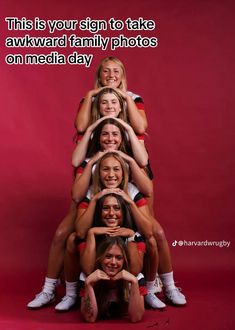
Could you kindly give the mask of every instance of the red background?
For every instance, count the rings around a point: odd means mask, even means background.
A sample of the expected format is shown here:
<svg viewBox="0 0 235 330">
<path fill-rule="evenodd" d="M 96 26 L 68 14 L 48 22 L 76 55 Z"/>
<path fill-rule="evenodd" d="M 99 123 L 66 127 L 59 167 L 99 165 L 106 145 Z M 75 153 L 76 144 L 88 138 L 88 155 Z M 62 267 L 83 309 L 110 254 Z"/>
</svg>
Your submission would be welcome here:
<svg viewBox="0 0 235 330">
<path fill-rule="evenodd" d="M 235 118 L 234 105 L 234 2 L 214 0 L 145 1 L 135 0 L 113 2 L 107 1 L 36 1 L 1 1 L 0 7 L 1 19 L 1 163 L 1 182 L 0 186 L 1 226 L 0 252 L 1 264 L 0 282 L 2 300 L 0 304 L 2 329 L 51 329 L 59 323 L 66 328 L 67 323 L 85 327 L 76 313 L 71 312 L 63 316 L 54 314 L 52 308 L 30 313 L 25 309 L 26 304 L 41 287 L 46 269 L 47 255 L 51 239 L 57 225 L 66 213 L 70 202 L 70 190 L 72 179 L 71 154 L 74 147 L 72 140 L 74 132 L 73 123 L 79 101 L 92 86 L 97 63 L 105 56 L 112 55 L 121 59 L 126 66 L 129 90 L 139 94 L 144 98 L 149 124 L 147 143 L 155 178 L 155 208 L 158 219 L 165 229 L 170 245 L 174 240 L 217 241 L 226 240 L 231 242 L 230 248 L 208 247 L 176 247 L 171 249 L 176 278 L 186 293 L 189 301 L 188 307 L 178 310 L 171 307 L 163 314 L 147 311 L 143 322 L 136 327 L 145 328 L 158 320 L 160 328 L 170 319 L 170 329 L 232 329 L 234 318 L 232 311 L 234 267 L 234 203 L 235 187 L 234 176 L 235 160 L 234 151 L 235 137 L 234 122 Z M 4 20 L 6 16 L 33 19 L 37 16 L 42 19 L 84 19 L 89 16 L 93 19 L 121 19 L 142 17 L 156 21 L 156 31 L 119 32 L 129 36 L 143 35 L 159 37 L 159 46 L 155 48 L 119 48 L 115 52 L 96 49 L 74 49 L 81 53 L 93 53 L 94 57 L 90 68 L 79 66 L 52 66 L 6 65 L 4 61 L 6 53 L 49 53 L 54 49 L 5 49 L 4 42 L 5 36 L 49 35 L 45 32 L 9 32 Z M 120 33 L 107 31 L 102 36 L 112 36 Z M 57 50 L 66 54 L 75 50 Z M 87 31 L 79 35 L 90 36 Z M 109 323 L 97 323 L 102 327 Z"/>
</svg>

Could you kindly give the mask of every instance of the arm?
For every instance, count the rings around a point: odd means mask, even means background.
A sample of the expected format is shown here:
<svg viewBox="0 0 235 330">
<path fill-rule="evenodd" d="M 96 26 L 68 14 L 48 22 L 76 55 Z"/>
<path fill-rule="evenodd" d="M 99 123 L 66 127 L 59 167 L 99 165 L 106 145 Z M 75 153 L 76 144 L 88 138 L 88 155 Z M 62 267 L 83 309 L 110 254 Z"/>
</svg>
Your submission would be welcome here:
<svg viewBox="0 0 235 330">
<path fill-rule="evenodd" d="M 77 175 L 73 184 L 72 189 L 72 199 L 77 203 L 79 202 L 85 197 L 90 185 L 90 181 L 92 176 L 92 167 L 103 154 L 103 152 L 98 152 L 89 160 L 82 173 L 83 174 L 77 174 Z"/>
<path fill-rule="evenodd" d="M 104 189 L 92 197 L 86 210 L 78 208 L 78 213 L 77 218 L 75 222 L 75 229 L 78 237 L 82 239 L 86 237 L 88 229 L 92 226 L 95 209 L 97 200 L 106 194 L 113 191 L 112 189 Z"/>
<path fill-rule="evenodd" d="M 86 157 L 87 152 L 89 143 L 92 133 L 95 129 L 100 123 L 101 122 L 107 118 L 109 117 L 107 116 L 105 116 L 99 119 L 94 123 L 87 128 L 85 134 L 84 134 L 82 139 L 78 143 L 73 153 L 72 158 L 72 164 L 74 167 L 78 167 Z"/>
<path fill-rule="evenodd" d="M 152 196 L 153 192 L 153 184 L 151 180 L 149 179 L 144 170 L 140 168 L 134 159 L 126 154 L 120 151 L 114 151 L 117 153 L 129 164 L 131 172 L 132 180 L 135 184 L 141 193 L 142 192 L 145 196 L 149 197 Z"/>
<path fill-rule="evenodd" d="M 94 89 L 89 91 L 86 95 L 76 116 L 75 121 L 75 126 L 78 132 L 79 133 L 83 133 L 87 128 L 90 122 L 91 114 L 92 101 L 93 97 L 103 88 L 97 88 L 99 89 Z"/>
<path fill-rule="evenodd" d="M 102 271 L 98 269 L 87 277 L 85 283 L 85 292 L 84 297 L 81 298 L 81 313 L 84 318 L 87 322 L 95 322 L 97 318 L 98 313 L 98 309 L 97 302 L 93 286 L 97 281 L 102 280 L 109 280 L 110 278 Z"/>
<path fill-rule="evenodd" d="M 144 301 L 143 296 L 140 295 L 138 281 L 136 277 L 127 271 L 123 270 L 117 274 L 113 279 L 114 280 L 118 280 L 122 279 L 127 281 L 130 283 L 129 300 L 128 308 L 128 312 L 131 322 L 137 322 L 141 320 L 144 313 Z"/>
<path fill-rule="evenodd" d="M 140 167 L 144 167 L 147 166 L 148 162 L 148 154 L 145 147 L 144 142 L 140 141 L 137 137 L 132 127 L 128 124 L 119 118 L 113 118 L 117 121 L 123 126 L 128 134 L 130 141 L 133 154 L 134 158 Z"/>
<path fill-rule="evenodd" d="M 148 125 L 146 116 L 145 111 L 141 110 L 138 109 L 132 97 L 125 92 L 118 89 L 118 91 L 126 101 L 127 103 L 127 107 L 128 115 L 130 122 L 130 123 L 134 130 L 137 134 L 144 134 L 146 130 Z"/>
<path fill-rule="evenodd" d="M 137 275 L 142 271 L 143 267 L 143 260 L 144 254 L 143 252 L 138 250 L 138 247 L 136 242 L 128 242 L 128 243 L 127 247 L 130 260 L 130 266 L 129 264 L 130 270 L 130 271 L 133 275 Z"/>
<path fill-rule="evenodd" d="M 152 225 L 150 216 L 145 212 L 141 210 L 139 210 L 145 208 L 145 206 L 138 208 L 135 202 L 131 199 L 127 193 L 120 189 L 116 189 L 115 193 L 116 193 L 122 196 L 124 200 L 128 203 L 133 217 L 139 232 L 146 237 L 151 237 L 153 233 L 152 230 Z"/>
<path fill-rule="evenodd" d="M 112 235 L 115 230 L 115 228 L 103 227 L 93 227 L 88 230 L 85 249 L 81 251 L 80 256 L 80 263 L 82 270 L 85 274 L 89 274 L 94 270 L 96 253 L 96 244 L 95 235 Z"/>
</svg>

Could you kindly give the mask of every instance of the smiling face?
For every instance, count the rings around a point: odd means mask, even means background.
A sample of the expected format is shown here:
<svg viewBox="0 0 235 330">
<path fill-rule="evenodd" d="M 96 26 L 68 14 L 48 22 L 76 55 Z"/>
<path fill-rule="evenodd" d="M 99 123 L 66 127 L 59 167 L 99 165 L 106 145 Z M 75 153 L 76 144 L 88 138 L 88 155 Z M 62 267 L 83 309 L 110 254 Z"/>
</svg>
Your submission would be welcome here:
<svg viewBox="0 0 235 330">
<path fill-rule="evenodd" d="M 99 79 L 102 85 L 102 86 L 106 86 L 110 87 L 117 88 L 120 86 L 122 79 L 123 74 L 122 71 L 121 67 L 116 63 L 112 61 L 107 61 L 103 63 L 102 66 L 100 73 Z"/>
<path fill-rule="evenodd" d="M 108 227 L 114 227 L 121 226 L 122 224 L 123 219 L 122 218 L 122 211 L 119 203 L 117 199 L 113 196 L 108 196 L 104 199 L 102 209 L 102 213 L 101 215 L 103 224 Z"/>
<path fill-rule="evenodd" d="M 118 150 L 122 141 L 122 138 L 120 130 L 118 127 L 112 124 L 105 124 L 103 128 L 102 129 L 100 136 L 100 142 L 101 150 L 105 151 L 109 151 Z"/>
<path fill-rule="evenodd" d="M 99 109 L 101 116 L 107 116 L 118 117 L 118 116 L 121 111 L 121 107 L 118 99 L 116 95 L 112 93 L 105 93 L 100 97 Z"/>
<path fill-rule="evenodd" d="M 117 188 L 122 183 L 123 177 L 123 173 L 122 168 L 120 163 L 117 159 L 112 156 L 105 158 L 100 164 L 100 179 L 103 186 L 107 188 Z"/>
<path fill-rule="evenodd" d="M 113 277 L 122 270 L 124 262 L 124 257 L 122 252 L 119 246 L 115 244 L 111 247 L 111 248 L 107 250 L 102 261 L 101 262 L 101 266 L 103 270 L 108 276 Z"/>
</svg>

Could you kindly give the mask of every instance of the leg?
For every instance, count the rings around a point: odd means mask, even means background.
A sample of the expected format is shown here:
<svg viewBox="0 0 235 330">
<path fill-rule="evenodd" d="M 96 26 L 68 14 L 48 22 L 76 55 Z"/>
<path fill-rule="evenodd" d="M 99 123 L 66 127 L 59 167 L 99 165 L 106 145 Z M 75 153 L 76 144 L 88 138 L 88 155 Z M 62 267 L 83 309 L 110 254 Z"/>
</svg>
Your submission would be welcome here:
<svg viewBox="0 0 235 330">
<path fill-rule="evenodd" d="M 68 311 L 71 307 L 75 305 L 77 298 L 77 291 L 79 271 L 79 255 L 77 250 L 76 239 L 76 234 L 75 232 L 71 234 L 70 233 L 69 239 L 68 237 L 67 243 L 64 261 L 64 269 L 66 284 L 66 295 L 63 297 L 61 302 L 54 307 L 58 311 Z"/>
<path fill-rule="evenodd" d="M 154 234 L 157 244 L 159 255 L 159 267 L 158 272 L 161 280 L 163 284 L 164 288 L 165 295 L 170 302 L 176 305 L 185 305 L 186 301 L 185 297 L 179 290 L 175 285 L 174 280 L 172 266 L 169 246 L 163 230 L 160 224 L 155 220 L 153 220 Z"/>
<path fill-rule="evenodd" d="M 58 278 L 63 267 L 64 256 L 65 250 L 65 246 L 68 235 L 74 230 L 74 223 L 76 216 L 76 204 L 72 201 L 69 212 L 59 225 L 54 236 L 50 249 L 49 255 L 48 262 L 47 276 L 46 276 L 42 292 L 36 295 L 35 299 L 28 303 L 28 308 L 34 309 L 39 308 L 53 302 L 55 296 L 54 294 L 58 279 Z"/>
</svg>

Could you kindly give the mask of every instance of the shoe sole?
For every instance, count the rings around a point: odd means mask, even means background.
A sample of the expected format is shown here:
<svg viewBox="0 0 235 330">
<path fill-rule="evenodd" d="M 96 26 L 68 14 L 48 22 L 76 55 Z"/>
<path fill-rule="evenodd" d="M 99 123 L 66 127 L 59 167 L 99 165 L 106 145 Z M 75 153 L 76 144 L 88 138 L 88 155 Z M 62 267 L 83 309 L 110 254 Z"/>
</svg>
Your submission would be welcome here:
<svg viewBox="0 0 235 330">
<path fill-rule="evenodd" d="M 35 307 L 31 307 L 27 306 L 27 309 L 32 310 L 37 310 L 42 308 L 45 307 L 52 305 L 55 301 L 55 297 L 54 299 L 46 304 L 40 305 L 42 306 Z"/>
</svg>

